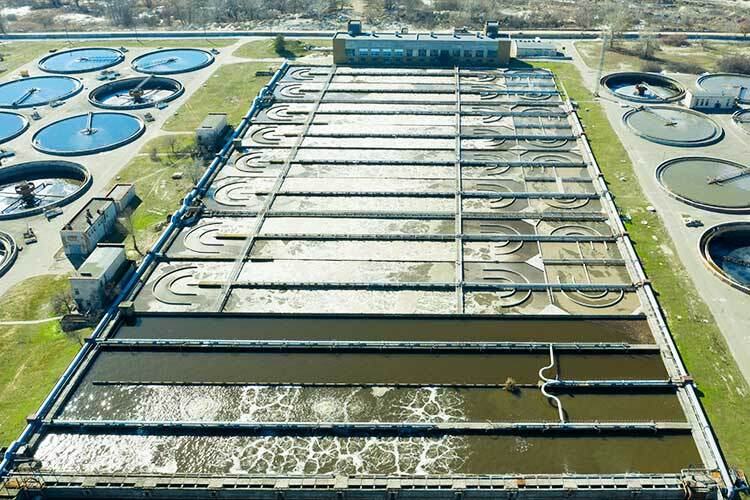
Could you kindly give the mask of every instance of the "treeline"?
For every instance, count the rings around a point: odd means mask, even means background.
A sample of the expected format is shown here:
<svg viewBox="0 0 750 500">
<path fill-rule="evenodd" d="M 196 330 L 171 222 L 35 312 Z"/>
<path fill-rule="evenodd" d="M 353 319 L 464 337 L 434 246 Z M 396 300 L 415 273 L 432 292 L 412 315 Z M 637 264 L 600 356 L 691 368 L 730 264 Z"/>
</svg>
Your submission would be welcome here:
<svg viewBox="0 0 750 500">
<path fill-rule="evenodd" d="M 318 17 L 337 13 L 348 5 L 345 0 L 43 0 L 32 1 L 24 0 L 9 0 L 9 6 L 30 6 L 36 10 L 47 10 L 40 17 L 51 14 L 49 9 L 63 9 L 68 12 L 74 12 L 108 18 L 112 25 L 120 27 L 170 25 L 200 25 L 208 23 L 227 23 L 281 18 L 290 15 L 298 15 L 304 17 Z M 14 21 L 15 16 L 6 16 L 5 21 Z"/>
</svg>

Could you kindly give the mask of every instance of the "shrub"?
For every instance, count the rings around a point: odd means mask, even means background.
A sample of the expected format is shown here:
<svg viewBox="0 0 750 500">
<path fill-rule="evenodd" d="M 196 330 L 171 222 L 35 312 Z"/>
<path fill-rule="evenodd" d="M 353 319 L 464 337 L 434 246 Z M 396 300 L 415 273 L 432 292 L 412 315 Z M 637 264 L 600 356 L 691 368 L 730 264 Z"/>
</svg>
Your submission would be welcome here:
<svg viewBox="0 0 750 500">
<path fill-rule="evenodd" d="M 662 37 L 662 42 L 666 45 L 676 47 L 684 47 L 690 45 L 687 35 L 681 34 L 672 34 L 674 35 L 669 35 Z"/>
<path fill-rule="evenodd" d="M 738 55 L 728 55 L 720 58 L 718 65 L 719 70 L 723 72 L 736 73 L 741 73 L 750 74 L 750 56 Z"/>
<path fill-rule="evenodd" d="M 286 43 L 284 35 L 278 34 L 274 39 L 273 46 L 274 50 L 277 54 L 282 55 L 286 52 Z"/>
<path fill-rule="evenodd" d="M 509 392 L 514 393 L 518 391 L 519 389 L 516 382 L 512 377 L 508 377 L 505 382 L 504 385 L 504 389 Z"/>
<path fill-rule="evenodd" d="M 641 64 L 640 71 L 644 72 L 661 73 L 662 69 L 661 65 L 655 61 L 646 61 Z"/>
<path fill-rule="evenodd" d="M 707 71 L 704 67 L 696 63 L 692 62 L 681 62 L 676 61 L 668 63 L 668 69 L 673 72 L 693 74 L 701 74 Z"/>
</svg>

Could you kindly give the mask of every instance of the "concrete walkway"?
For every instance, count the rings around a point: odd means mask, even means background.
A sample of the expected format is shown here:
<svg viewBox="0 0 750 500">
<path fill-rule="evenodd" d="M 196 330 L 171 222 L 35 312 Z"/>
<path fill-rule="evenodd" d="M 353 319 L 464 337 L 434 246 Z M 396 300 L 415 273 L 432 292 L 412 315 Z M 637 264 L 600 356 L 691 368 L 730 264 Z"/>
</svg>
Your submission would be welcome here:
<svg viewBox="0 0 750 500">
<path fill-rule="evenodd" d="M 30 320 L 8 321 L 0 321 L 0 326 L 26 325 L 32 325 L 39 324 L 61 320 L 63 316 L 57 316 L 53 317 L 35 320 Z"/>
</svg>

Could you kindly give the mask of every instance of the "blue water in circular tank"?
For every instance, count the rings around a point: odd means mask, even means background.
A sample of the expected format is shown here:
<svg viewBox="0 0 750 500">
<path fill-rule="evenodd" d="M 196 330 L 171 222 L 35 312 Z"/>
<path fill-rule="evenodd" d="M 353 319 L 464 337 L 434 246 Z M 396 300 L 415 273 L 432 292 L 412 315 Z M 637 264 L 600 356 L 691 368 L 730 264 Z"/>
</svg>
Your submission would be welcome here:
<svg viewBox="0 0 750 500">
<path fill-rule="evenodd" d="M 40 76 L 11 81 L 0 85 L 0 108 L 24 108 L 44 105 L 54 101 L 66 99 L 78 93 L 82 87 L 82 83 L 74 78 L 63 76 Z"/>
<path fill-rule="evenodd" d="M 141 73 L 156 74 L 170 74 L 183 73 L 197 70 L 207 66 L 213 62 L 214 58 L 212 54 L 204 50 L 198 49 L 184 48 L 186 49 L 166 49 L 148 53 L 133 60 L 132 65 L 133 69 Z"/>
<path fill-rule="evenodd" d="M 0 112 L 0 143 L 9 141 L 24 132 L 28 126 L 28 121 L 22 116 L 16 113 L 4 112 Z"/>
<path fill-rule="evenodd" d="M 125 60 L 122 52 L 118 50 L 109 48 L 82 48 L 63 51 L 44 57 L 38 64 L 40 69 L 47 72 L 56 73 L 78 73 L 96 71 L 111 67 Z"/>
<path fill-rule="evenodd" d="M 54 155 L 87 155 L 110 150 L 124 145 L 138 138 L 145 131 L 145 125 L 139 118 L 124 113 L 108 112 L 98 112 L 69 117 L 53 123 L 39 130 L 32 139 L 32 144 L 37 150 Z"/>
</svg>

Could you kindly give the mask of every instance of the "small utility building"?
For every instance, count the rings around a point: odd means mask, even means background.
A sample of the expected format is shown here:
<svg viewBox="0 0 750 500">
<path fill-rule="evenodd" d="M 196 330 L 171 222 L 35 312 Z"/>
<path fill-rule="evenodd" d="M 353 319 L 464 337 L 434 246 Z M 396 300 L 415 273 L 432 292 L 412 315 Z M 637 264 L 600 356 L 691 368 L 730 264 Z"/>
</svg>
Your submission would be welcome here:
<svg viewBox="0 0 750 500">
<path fill-rule="evenodd" d="M 512 43 L 512 56 L 516 58 L 554 58 L 560 56 L 553 42 L 537 37 L 533 39 L 514 39 Z"/>
<path fill-rule="evenodd" d="M 230 129 L 227 118 L 227 114 L 221 113 L 209 113 L 206 117 L 195 131 L 195 136 L 196 144 L 199 150 L 205 153 L 212 153 L 218 150 L 223 144 L 227 134 Z"/>
<path fill-rule="evenodd" d="M 416 67 L 451 67 L 455 65 L 474 67 L 506 67 L 510 62 L 510 37 L 499 34 L 497 22 L 488 22 L 485 27 L 485 31 L 473 33 L 465 30 L 456 30 L 452 33 L 410 33 L 406 30 L 387 33 L 364 32 L 360 21 L 349 21 L 347 31 L 335 33 L 333 40 L 333 51 L 334 63 L 339 65 L 399 66 Z"/>
<path fill-rule="evenodd" d="M 106 197 L 94 197 L 60 230 L 61 238 L 65 253 L 71 261 L 80 261 L 86 258 L 103 238 L 108 235 L 115 225 L 118 213 L 116 204 L 113 199 Z"/>
<path fill-rule="evenodd" d="M 718 92 L 702 90 L 687 90 L 684 99 L 684 105 L 689 108 L 704 111 L 712 111 L 719 112 L 730 111 L 737 107 L 737 102 L 742 90 L 742 87 L 730 88 L 728 87 Z"/>
<path fill-rule="evenodd" d="M 116 285 L 130 267 L 130 262 L 126 258 L 124 245 L 118 244 L 107 244 L 97 246 L 75 273 L 69 279 L 74 299 L 80 312 L 84 314 L 91 314 L 102 310 L 114 296 Z"/>
</svg>

